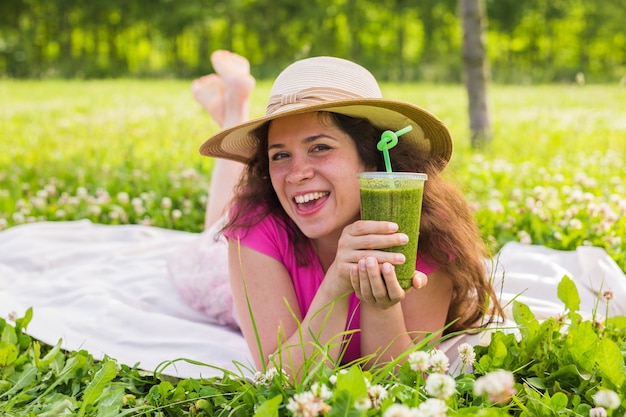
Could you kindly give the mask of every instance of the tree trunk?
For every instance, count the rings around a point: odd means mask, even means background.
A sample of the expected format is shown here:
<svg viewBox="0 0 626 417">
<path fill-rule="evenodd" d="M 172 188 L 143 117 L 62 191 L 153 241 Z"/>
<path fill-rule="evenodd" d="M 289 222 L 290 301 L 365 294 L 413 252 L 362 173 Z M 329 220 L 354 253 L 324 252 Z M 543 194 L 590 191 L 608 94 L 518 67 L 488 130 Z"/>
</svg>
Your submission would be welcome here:
<svg viewBox="0 0 626 417">
<path fill-rule="evenodd" d="M 459 0 L 463 26 L 463 57 L 465 77 L 465 82 L 468 94 L 471 141 L 472 147 L 478 148 L 488 143 L 491 139 L 490 120 L 487 99 L 487 83 L 488 73 L 486 53 L 483 34 L 487 19 L 484 0 Z"/>
</svg>

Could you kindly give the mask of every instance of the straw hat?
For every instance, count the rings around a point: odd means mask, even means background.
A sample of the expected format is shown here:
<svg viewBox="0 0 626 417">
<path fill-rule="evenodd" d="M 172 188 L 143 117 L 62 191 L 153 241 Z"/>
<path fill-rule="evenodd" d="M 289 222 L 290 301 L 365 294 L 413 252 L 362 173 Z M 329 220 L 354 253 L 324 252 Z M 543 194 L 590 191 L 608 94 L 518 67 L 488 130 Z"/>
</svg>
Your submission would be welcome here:
<svg viewBox="0 0 626 417">
<path fill-rule="evenodd" d="M 383 98 L 376 79 L 369 71 L 359 65 L 347 60 L 333 57 L 314 57 L 297 61 L 286 68 L 276 79 L 271 90 L 265 116 L 223 130 L 206 140 L 200 147 L 200 154 L 205 156 L 223 158 L 247 163 L 254 154 L 258 141 L 250 133 L 267 122 L 282 117 L 315 111 L 328 111 L 356 117 L 367 118 L 374 125 L 380 128 L 396 131 L 410 124 L 414 127 L 410 132 L 401 136 L 399 140 L 412 140 L 419 148 L 446 163 L 450 158 L 453 146 L 449 130 L 439 119 L 427 111 L 411 103 Z"/>
</svg>

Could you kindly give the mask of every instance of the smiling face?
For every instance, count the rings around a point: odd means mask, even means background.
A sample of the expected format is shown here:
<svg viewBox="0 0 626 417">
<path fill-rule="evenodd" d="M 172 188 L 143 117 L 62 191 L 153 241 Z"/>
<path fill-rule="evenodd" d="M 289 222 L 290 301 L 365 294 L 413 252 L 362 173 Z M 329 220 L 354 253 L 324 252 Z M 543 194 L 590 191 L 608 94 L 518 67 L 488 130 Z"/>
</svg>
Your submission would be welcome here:
<svg viewBox="0 0 626 417">
<path fill-rule="evenodd" d="M 337 242 L 344 227 L 360 217 L 360 194 L 357 174 L 365 169 L 359 158 L 355 144 L 351 137 L 337 127 L 322 113 L 307 113 L 277 119 L 271 122 L 268 132 L 268 150 L 270 179 L 273 187 L 284 210 L 306 236 L 311 239 L 332 239 Z"/>
</svg>

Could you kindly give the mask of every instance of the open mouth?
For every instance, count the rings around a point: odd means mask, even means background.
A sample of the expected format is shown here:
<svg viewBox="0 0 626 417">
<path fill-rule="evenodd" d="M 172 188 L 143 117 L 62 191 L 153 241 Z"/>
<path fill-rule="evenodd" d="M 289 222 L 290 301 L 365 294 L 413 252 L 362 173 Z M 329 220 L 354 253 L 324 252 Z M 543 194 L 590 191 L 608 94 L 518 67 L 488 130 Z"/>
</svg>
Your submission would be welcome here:
<svg viewBox="0 0 626 417">
<path fill-rule="evenodd" d="M 310 210 L 316 207 L 320 202 L 320 201 L 327 197 L 331 193 L 327 192 L 313 192 L 309 193 L 300 195 L 294 197 L 294 200 L 299 210 L 305 211 Z"/>
</svg>

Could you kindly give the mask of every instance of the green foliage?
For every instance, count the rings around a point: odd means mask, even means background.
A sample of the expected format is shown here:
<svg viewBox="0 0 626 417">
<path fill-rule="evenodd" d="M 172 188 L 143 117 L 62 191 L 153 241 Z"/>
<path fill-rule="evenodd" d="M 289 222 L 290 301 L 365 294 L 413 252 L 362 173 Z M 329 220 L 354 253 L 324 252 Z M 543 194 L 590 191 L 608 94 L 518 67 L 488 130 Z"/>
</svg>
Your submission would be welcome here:
<svg viewBox="0 0 626 417">
<path fill-rule="evenodd" d="M 593 407 L 592 394 L 601 388 L 613 390 L 623 399 L 626 394 L 625 376 L 626 370 L 624 359 L 626 344 L 626 328 L 612 327 L 609 332 L 605 326 L 612 320 L 623 321 L 623 316 L 601 322 L 584 320 L 578 312 L 579 296 L 576 288 L 568 277 L 563 277 L 557 292 L 565 307 L 566 314 L 561 317 L 548 319 L 540 323 L 525 305 L 515 301 L 514 314 L 518 335 L 501 331 L 494 333 L 488 346 L 475 348 L 480 359 L 478 368 L 482 373 L 502 368 L 514 371 L 516 380 L 520 382 L 519 399 L 526 399 L 527 414 L 520 415 L 546 416 L 586 412 Z"/>
<path fill-rule="evenodd" d="M 299 0 L 189 0 L 177 3 L 165 0 L 122 2 L 83 2 L 67 0 L 54 2 L 20 1 L 0 2 L 0 76 L 24 78 L 52 78 L 61 77 L 96 78 L 158 76 L 190 77 L 210 71 L 209 53 L 217 49 L 231 49 L 251 59 L 257 77 L 272 78 L 284 66 L 298 57 L 317 55 L 334 55 L 350 58 L 365 65 L 383 80 L 422 80 L 432 82 L 461 82 L 462 38 L 458 0 L 384 1 L 360 1 L 312 0 L 305 5 Z M 485 35 L 492 76 L 499 81 L 523 83 L 534 82 L 580 82 L 579 72 L 588 81 L 618 83 L 624 76 L 626 57 L 626 10 L 620 0 L 521 1 L 505 0 L 485 0 L 489 24 Z"/>
<path fill-rule="evenodd" d="M 622 415 L 626 410 L 626 317 L 620 316 L 597 321 L 582 320 L 581 312 L 570 310 L 570 301 L 578 298 L 576 287 L 564 276 L 559 288 L 559 296 L 564 304 L 564 316 L 539 323 L 525 305 L 515 302 L 515 328 L 489 330 L 490 338 L 488 345 L 473 347 L 476 358 L 472 372 L 455 369 L 437 369 L 438 350 L 414 350 L 393 363 L 366 371 L 358 365 L 335 369 L 319 368 L 304 381 L 296 382 L 273 367 L 263 373 L 257 372 L 253 379 L 226 371 L 221 378 L 201 379 L 177 379 L 149 373 L 118 364 L 110 357 L 97 362 L 86 351 L 64 352 L 58 346 L 43 346 L 24 332 L 32 317 L 32 309 L 12 324 L 0 320 L 2 362 L 0 366 L 0 413 L 10 417 L 77 415 L 82 416 L 238 416 L 275 417 L 286 416 L 371 417 L 412 412 L 416 415 L 539 416 L 586 416 L 592 408 L 603 406 L 613 415 Z M 434 378 L 444 378 L 450 386 L 429 384 Z M 602 393 L 610 393 L 616 400 L 600 399 Z M 461 353 L 461 362 L 473 363 Z M 419 362 L 420 353 L 426 361 Z"/>
</svg>

